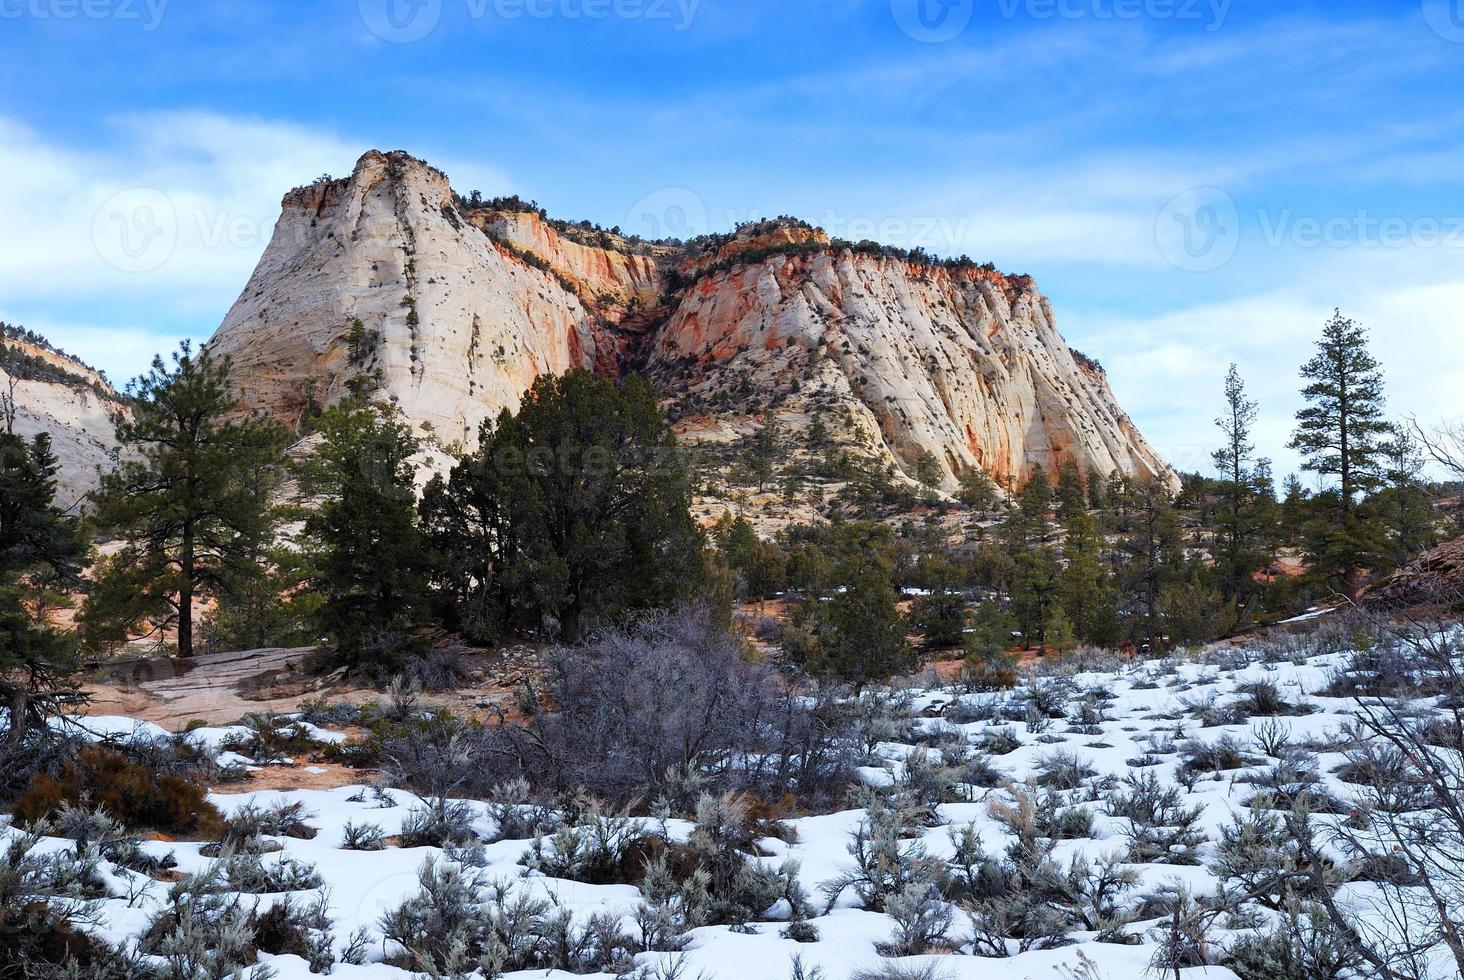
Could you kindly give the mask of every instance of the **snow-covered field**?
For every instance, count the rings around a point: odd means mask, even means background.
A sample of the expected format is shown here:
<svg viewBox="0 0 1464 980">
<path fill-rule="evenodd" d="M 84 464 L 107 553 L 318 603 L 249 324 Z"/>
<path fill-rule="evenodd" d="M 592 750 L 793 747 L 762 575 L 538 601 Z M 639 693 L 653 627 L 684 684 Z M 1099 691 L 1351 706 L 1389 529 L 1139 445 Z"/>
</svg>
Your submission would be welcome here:
<svg viewBox="0 0 1464 980">
<path fill-rule="evenodd" d="M 973 830 L 988 854 L 1001 855 L 1014 840 L 1010 805 L 1027 794 L 1046 818 L 1073 807 L 1089 811 L 1091 832 L 1053 844 L 1052 858 L 1062 868 L 1081 855 L 1095 862 L 1113 854 L 1138 877 L 1116 897 L 1116 906 L 1133 914 L 1148 895 L 1179 884 L 1196 894 L 1212 893 L 1223 884 L 1209 867 L 1225 828 L 1250 812 L 1245 804 L 1258 792 L 1252 778 L 1274 766 L 1292 745 L 1315 750 L 1318 790 L 1346 802 L 1356 790 L 1333 773 L 1347 758 L 1335 748 L 1355 706 L 1349 700 L 1321 696 L 1338 656 L 1269 664 L 1239 652 L 1233 661 L 1138 663 L 1110 672 L 1028 680 L 1059 700 L 1066 718 L 1041 718 L 1019 691 L 985 695 L 919 688 L 897 695 L 894 702 L 911 720 L 890 725 L 897 737 L 877 742 L 861 774 L 870 787 L 901 787 L 940 762 L 942 747 L 965 743 L 952 757 L 992 746 L 1012 750 L 983 756 L 998 772 L 1000 786 L 954 785 L 928 815 L 901 845 L 909 856 L 952 859 L 962 831 Z M 1004 960 L 975 954 L 973 927 L 965 914 L 954 912 L 942 954 L 893 960 L 885 955 L 897 927 L 890 915 L 861 909 L 856 887 L 845 888 L 826 911 L 823 886 L 854 867 L 850 840 L 870 813 L 858 809 L 792 819 L 784 837 L 761 840 L 759 860 L 776 867 L 796 860 L 799 879 L 811 896 L 817 941 L 800 943 L 783 937 L 789 906 L 781 901 L 748 929 L 696 928 L 684 953 L 642 953 L 636 963 L 653 975 L 748 980 L 787 980 L 798 957 L 806 972 L 835 980 L 881 965 L 934 966 L 934 975 L 969 980 L 1075 978 L 1117 980 L 1146 976 L 1166 923 L 1160 915 L 1121 925 L 1133 944 L 1098 941 L 1097 931 L 1073 931 L 1068 946 L 1024 951 L 1013 941 Z M 278 837 L 279 851 L 263 858 L 267 864 L 285 859 L 316 868 L 324 884 L 295 895 L 296 900 L 324 899 L 338 954 L 353 936 L 365 937 L 363 965 L 336 964 L 331 975 L 346 980 L 387 980 L 412 975 L 382 961 L 397 951 L 381 936 L 381 917 L 417 893 L 422 866 L 451 860 L 436 848 L 343 849 L 348 824 L 375 823 L 392 838 L 422 801 L 403 791 L 346 787 L 325 791 L 218 793 L 210 798 L 228 816 L 249 805 L 302 804 L 315 838 Z M 533 840 L 499 840 L 492 807 L 470 800 L 474 830 L 490 843 L 475 855 L 473 873 L 585 919 L 608 912 L 633 933 L 642 894 L 632 885 L 593 885 L 543 876 L 524 865 Z M 1113 794 L 1125 781 L 1152 773 L 1164 787 L 1176 787 L 1183 807 L 1201 807 L 1193 847 L 1177 844 L 1156 863 L 1131 862 L 1131 820 L 1110 813 Z M 133 941 L 165 900 L 169 885 L 104 865 L 114 897 L 97 902 L 97 933 L 119 944 Z M 1239 724 L 1211 724 L 1228 704 L 1247 698 L 1243 684 L 1272 684 L 1286 702 L 1310 713 L 1252 717 Z M 1241 768 L 1182 773 L 1183 760 L 1201 743 L 1213 745 L 1228 737 L 1245 755 Z M 199 844 L 146 842 L 147 853 L 175 855 L 181 873 L 199 873 L 212 864 Z M 288 980 L 312 975 L 304 958 L 265 955 L 260 961 Z M 1181 970 L 1185 980 L 1231 980 L 1232 971 L 1215 966 Z M 218 748 L 230 734 L 226 729 L 194 732 L 197 742 Z M 126 719 L 89 720 L 99 734 L 130 729 Z M 683 841 L 693 828 L 688 822 L 666 821 L 660 831 Z M 267 906 L 285 899 L 277 895 L 242 895 L 242 902 Z M 1065 779 L 1057 762 L 1080 762 L 1075 780 Z M 512 978 L 569 977 L 567 973 L 509 973 Z M 1221 921 L 1211 937 L 1222 944 L 1231 933 Z M 68 841 L 46 840 L 43 849 L 69 848 Z M 322 741 L 339 737 L 317 729 Z"/>
</svg>

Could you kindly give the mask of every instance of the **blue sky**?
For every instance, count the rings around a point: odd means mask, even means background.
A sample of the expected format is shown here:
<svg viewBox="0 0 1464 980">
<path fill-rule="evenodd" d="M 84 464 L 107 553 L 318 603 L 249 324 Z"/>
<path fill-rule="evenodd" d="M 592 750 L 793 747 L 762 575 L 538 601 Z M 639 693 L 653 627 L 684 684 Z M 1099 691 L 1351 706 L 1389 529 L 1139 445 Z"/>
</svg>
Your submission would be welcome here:
<svg viewBox="0 0 1464 980">
<path fill-rule="evenodd" d="M 523 194 L 561 215 L 644 232 L 721 230 L 740 219 L 791 212 L 845 235 L 962 254 L 1038 277 L 1070 342 L 1105 363 L 1123 404 L 1160 450 L 1186 469 L 1205 466 L 1225 365 L 1236 360 L 1262 403 L 1261 445 L 1284 473 L 1296 464 L 1284 445 L 1296 405 L 1296 369 L 1334 306 L 1368 324 L 1391 381 L 1393 412 L 1432 420 L 1458 415 L 1464 374 L 1464 0 L 699 0 L 336 0 L 322 3 L 185 0 L 0 0 L 0 318 L 28 325 L 123 380 L 181 337 L 207 338 L 226 313 L 267 241 L 283 191 L 325 173 L 344 174 L 367 148 L 406 149 L 446 170 L 459 190 Z M 139 212 L 165 222 L 165 251 L 134 256 L 118 238 Z"/>
</svg>

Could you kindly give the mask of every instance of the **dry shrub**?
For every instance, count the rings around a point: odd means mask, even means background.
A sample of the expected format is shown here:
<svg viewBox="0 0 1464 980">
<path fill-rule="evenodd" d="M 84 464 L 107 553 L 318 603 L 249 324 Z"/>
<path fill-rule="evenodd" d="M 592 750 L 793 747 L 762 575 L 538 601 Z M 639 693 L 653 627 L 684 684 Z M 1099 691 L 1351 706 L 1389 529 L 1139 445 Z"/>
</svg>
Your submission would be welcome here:
<svg viewBox="0 0 1464 980">
<path fill-rule="evenodd" d="M 39 773 L 13 806 L 17 822 L 32 823 L 56 815 L 64 804 L 86 805 L 103 810 L 130 830 L 150 829 L 173 836 L 216 837 L 225 824 L 219 811 L 207 801 L 204 788 L 180 776 L 162 773 L 132 761 L 117 751 L 92 745 L 83 749 L 55 775 Z"/>
</svg>

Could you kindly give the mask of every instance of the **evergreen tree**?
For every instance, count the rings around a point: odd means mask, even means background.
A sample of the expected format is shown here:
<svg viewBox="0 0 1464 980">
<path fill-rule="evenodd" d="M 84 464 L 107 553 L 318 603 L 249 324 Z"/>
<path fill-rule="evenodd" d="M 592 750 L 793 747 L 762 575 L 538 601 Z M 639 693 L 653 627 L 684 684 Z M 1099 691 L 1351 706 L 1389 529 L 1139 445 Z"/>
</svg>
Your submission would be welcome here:
<svg viewBox="0 0 1464 980">
<path fill-rule="evenodd" d="M 1055 493 L 1058 521 L 1065 524 L 1077 514 L 1086 511 L 1086 489 L 1082 474 L 1071 460 L 1064 462 L 1060 468 Z"/>
<path fill-rule="evenodd" d="M 57 463 L 47 435 L 38 435 L 30 443 L 6 431 L 0 433 L 0 707 L 6 708 L 6 744 L 10 763 L 20 762 L 8 753 L 23 750 L 33 735 L 49 733 L 47 722 L 65 706 L 80 699 L 71 680 L 74 665 L 74 644 L 70 637 L 47 625 L 49 611 L 66 603 L 65 593 L 80 586 L 79 571 L 87 549 L 74 520 L 55 505 Z"/>
<path fill-rule="evenodd" d="M 1088 497 L 1088 507 L 1090 512 L 1096 513 L 1107 509 L 1109 505 L 1106 479 L 1096 470 L 1092 470 L 1087 474 L 1086 485 Z"/>
<path fill-rule="evenodd" d="M 1044 545 L 1036 545 L 1017 556 L 1014 578 L 1011 588 L 1011 609 L 1028 648 L 1036 648 L 1044 652 L 1048 642 L 1047 629 L 1056 607 L 1060 605 L 1060 565 L 1052 549 Z"/>
<path fill-rule="evenodd" d="M 1308 536 L 1313 559 L 1326 573 L 1338 575 L 1343 592 L 1355 599 L 1361 589 L 1361 571 L 1377 562 L 1380 533 L 1375 523 L 1366 519 L 1359 510 L 1360 497 L 1378 488 L 1383 482 L 1386 440 L 1395 430 L 1384 418 L 1384 384 L 1381 368 L 1369 351 L 1367 335 L 1361 326 L 1342 316 L 1339 309 L 1325 326 L 1315 355 L 1300 371 L 1307 384 L 1302 393 L 1308 404 L 1297 413 L 1298 427 L 1289 446 L 1304 455 L 1304 469 L 1338 481 L 1334 491 L 1324 495 L 1319 522 Z"/>
<path fill-rule="evenodd" d="M 940 463 L 936 457 L 928 451 L 922 451 L 914 467 L 914 477 L 917 482 L 928 487 L 939 487 L 943 481 L 943 473 Z"/>
<path fill-rule="evenodd" d="M 929 585 L 928 593 L 917 598 L 912 605 L 910 620 L 915 632 L 921 636 L 924 647 L 931 650 L 956 648 L 963 644 L 966 621 L 966 597 L 959 589 L 957 569 L 948 562 L 941 560 L 927 562 L 926 578 Z"/>
<path fill-rule="evenodd" d="M 1069 618 L 1076 637 L 1099 646 L 1109 646 L 1118 643 L 1117 598 L 1104 567 L 1100 551 L 1101 540 L 1095 519 L 1085 509 L 1074 513 L 1066 523 L 1063 552 L 1064 564 L 1058 579 L 1059 602 Z"/>
<path fill-rule="evenodd" d="M 1437 518 L 1432 496 L 1423 481 L 1425 463 L 1420 449 L 1410 433 L 1400 430 L 1394 439 L 1384 447 L 1386 486 L 1368 505 L 1386 528 L 1390 549 L 1383 570 L 1390 570 L 1405 565 L 1422 552 L 1438 543 Z"/>
<path fill-rule="evenodd" d="M 762 598 L 770 596 L 784 589 L 787 583 L 786 561 L 781 548 L 774 542 L 761 539 L 752 524 L 740 515 L 734 519 L 725 514 L 715 530 L 714 538 L 729 567 L 740 580 L 743 598 Z"/>
<path fill-rule="evenodd" d="M 870 684 L 913 671 L 917 662 L 907 637 L 904 619 L 898 612 L 898 595 L 887 570 L 877 562 L 864 562 L 852 575 L 844 589 L 822 605 L 816 616 L 816 644 L 807 666 L 813 674 L 852 684 L 858 690 Z"/>
<path fill-rule="evenodd" d="M 1289 474 L 1284 484 L 1280 512 L 1280 527 L 1282 540 L 1289 544 L 1294 544 L 1299 541 L 1304 527 L 1309 518 L 1310 508 L 1310 494 L 1295 473 Z"/>
<path fill-rule="evenodd" d="M 1019 496 L 1019 510 L 1029 533 L 1034 534 L 1041 540 L 1046 540 L 1053 496 L 1051 484 L 1043 467 L 1034 467 Z"/>
<path fill-rule="evenodd" d="M 985 513 L 994 509 L 1000 499 L 1000 493 L 995 483 L 983 468 L 978 466 L 967 469 L 961 476 L 957 499 L 978 513 Z"/>
<path fill-rule="evenodd" d="M 703 538 L 689 515 L 693 480 L 651 386 L 637 377 L 618 386 L 580 370 L 558 377 L 540 377 L 516 416 L 506 412 L 483 430 L 479 449 L 455 468 L 449 480 L 436 482 L 424 496 L 423 517 L 439 561 L 438 590 L 457 604 L 476 593 L 492 611 L 487 628 L 519 627 L 548 631 L 572 643 L 582 640 L 594 624 L 628 611 L 667 607 L 696 593 L 701 579 Z"/>
<path fill-rule="evenodd" d="M 1220 502 L 1217 515 L 1214 553 L 1224 601 L 1243 608 L 1257 592 L 1253 576 L 1264 565 L 1266 557 L 1261 548 L 1262 515 L 1259 500 L 1262 491 L 1257 485 L 1258 464 L 1254 457 L 1252 430 L 1258 415 L 1258 404 L 1246 395 L 1245 385 L 1233 363 L 1226 377 L 1224 392 L 1226 410 L 1216 421 L 1225 441 L 1211 456 L 1220 475 Z"/>
<path fill-rule="evenodd" d="M 357 395 L 331 407 L 320 419 L 321 444 L 316 457 L 301 468 L 302 486 L 323 500 L 306 521 L 305 531 L 312 544 L 312 585 L 319 598 L 318 623 L 344 661 L 353 665 L 391 668 L 411 652 L 412 632 L 426 621 L 428 572 L 427 549 L 418 524 L 413 457 L 418 447 L 410 431 L 395 415 Z"/>
<path fill-rule="evenodd" d="M 773 416 L 769 415 L 754 437 L 751 466 L 760 493 L 772 479 L 778 460 L 782 452 L 782 443 L 781 426 Z"/>
<path fill-rule="evenodd" d="M 1158 481 L 1150 480 L 1138 485 L 1128 505 L 1117 550 L 1122 561 L 1119 581 L 1131 637 L 1148 645 L 1150 651 L 1157 652 L 1162 645 L 1164 634 L 1164 602 L 1168 590 L 1183 567 L 1184 558 L 1181 528 L 1172 506 L 1169 490 Z"/>
<path fill-rule="evenodd" d="M 1009 652 L 1014 645 L 1014 633 L 1018 631 L 1016 621 L 998 601 L 989 599 L 982 602 L 973 613 L 972 620 L 973 626 L 966 643 L 967 656 L 969 661 L 1005 665 L 1011 662 Z"/>
<path fill-rule="evenodd" d="M 264 572 L 257 563 L 260 543 L 271 530 L 270 481 L 261 477 L 278 468 L 287 437 L 280 427 L 258 417 L 242 418 L 229 384 L 229 365 L 204 350 L 195 354 L 186 341 L 168 364 L 156 357 L 149 372 L 133 381 L 127 389 L 127 411 L 116 415 L 116 435 L 123 448 L 122 463 L 103 477 L 95 498 L 97 524 L 125 539 L 123 550 L 103 565 L 83 623 L 93 643 L 108 644 L 127 639 L 143 625 L 160 636 L 165 629 L 176 624 L 178 654 L 193 656 L 197 597 L 230 594 Z"/>
</svg>

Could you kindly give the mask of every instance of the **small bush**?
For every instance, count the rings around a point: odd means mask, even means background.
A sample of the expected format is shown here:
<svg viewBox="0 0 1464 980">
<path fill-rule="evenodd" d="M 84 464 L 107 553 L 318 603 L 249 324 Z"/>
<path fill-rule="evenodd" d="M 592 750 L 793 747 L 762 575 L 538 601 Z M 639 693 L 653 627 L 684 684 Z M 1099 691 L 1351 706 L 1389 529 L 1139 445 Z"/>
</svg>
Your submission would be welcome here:
<svg viewBox="0 0 1464 980">
<path fill-rule="evenodd" d="M 1058 750 L 1037 759 L 1036 764 L 1037 773 L 1033 780 L 1037 785 L 1047 788 L 1068 791 L 1081 788 L 1086 780 L 1097 774 L 1095 769 L 1074 753 Z"/>
<path fill-rule="evenodd" d="M 28 789 L 17 799 L 13 810 L 19 822 L 35 822 L 56 815 L 65 804 L 100 807 L 130 830 L 149 829 L 175 836 L 214 837 L 225 825 L 219 812 L 206 798 L 204 788 L 178 775 L 165 774 L 131 761 L 118 751 L 94 746 L 83 749 L 55 775 L 38 774 Z"/>
<path fill-rule="evenodd" d="M 343 849 L 359 851 L 376 851 L 385 848 L 385 833 L 379 824 L 371 823 L 356 823 L 348 820 L 343 829 Z"/>
</svg>

